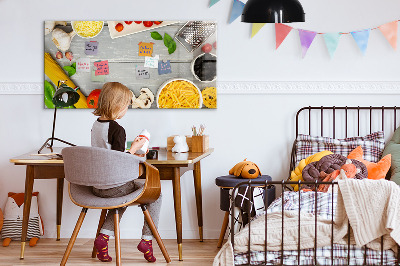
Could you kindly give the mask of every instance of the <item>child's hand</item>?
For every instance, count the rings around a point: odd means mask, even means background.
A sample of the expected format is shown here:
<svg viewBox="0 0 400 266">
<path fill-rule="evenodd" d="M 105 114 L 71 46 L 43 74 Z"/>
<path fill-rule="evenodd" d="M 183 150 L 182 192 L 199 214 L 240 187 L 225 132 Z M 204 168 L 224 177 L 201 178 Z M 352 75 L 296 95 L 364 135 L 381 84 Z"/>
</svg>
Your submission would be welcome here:
<svg viewBox="0 0 400 266">
<path fill-rule="evenodd" d="M 136 152 L 137 151 L 144 145 L 147 140 L 144 138 L 142 138 L 136 137 L 134 141 L 132 142 L 131 147 L 129 150 L 129 151 L 131 154 L 135 154 Z"/>
<path fill-rule="evenodd" d="M 135 154 L 137 153 L 133 154 L 139 157 L 145 157 L 149 151 L 149 150 L 148 148 L 145 154 Z"/>
</svg>

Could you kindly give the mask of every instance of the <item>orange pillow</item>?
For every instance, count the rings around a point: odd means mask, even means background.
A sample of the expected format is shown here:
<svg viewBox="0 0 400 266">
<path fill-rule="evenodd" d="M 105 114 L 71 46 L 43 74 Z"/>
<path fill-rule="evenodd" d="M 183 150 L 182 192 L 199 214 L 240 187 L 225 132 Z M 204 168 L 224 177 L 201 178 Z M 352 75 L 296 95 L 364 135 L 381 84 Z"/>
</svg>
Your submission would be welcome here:
<svg viewBox="0 0 400 266">
<path fill-rule="evenodd" d="M 367 161 L 363 159 L 363 151 L 361 146 L 356 147 L 353 151 L 346 157 L 350 159 L 355 159 L 365 164 L 367 168 L 368 172 L 368 179 L 372 179 L 376 180 L 385 178 L 387 173 L 388 172 L 391 165 L 391 154 L 388 154 L 382 158 L 379 162 L 375 163 Z"/>
</svg>

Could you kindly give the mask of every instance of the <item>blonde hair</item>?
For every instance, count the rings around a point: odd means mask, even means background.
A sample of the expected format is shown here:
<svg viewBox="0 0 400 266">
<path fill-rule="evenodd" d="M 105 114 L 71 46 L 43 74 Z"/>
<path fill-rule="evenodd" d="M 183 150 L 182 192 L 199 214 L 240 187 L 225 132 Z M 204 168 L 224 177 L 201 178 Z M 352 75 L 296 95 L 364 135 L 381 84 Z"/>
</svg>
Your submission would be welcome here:
<svg viewBox="0 0 400 266">
<path fill-rule="evenodd" d="M 118 82 L 108 82 L 103 85 L 100 93 L 97 107 L 93 113 L 93 115 L 106 117 L 108 119 L 113 120 L 117 119 L 119 114 L 125 106 L 125 105 L 130 103 L 133 95 L 131 91 L 124 85 Z"/>
</svg>

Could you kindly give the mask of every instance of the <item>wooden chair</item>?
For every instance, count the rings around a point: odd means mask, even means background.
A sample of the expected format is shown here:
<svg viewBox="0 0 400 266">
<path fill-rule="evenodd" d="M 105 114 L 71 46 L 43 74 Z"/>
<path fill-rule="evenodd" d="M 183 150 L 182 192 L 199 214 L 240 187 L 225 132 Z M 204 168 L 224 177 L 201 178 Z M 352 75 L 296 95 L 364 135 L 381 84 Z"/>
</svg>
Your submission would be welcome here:
<svg viewBox="0 0 400 266">
<path fill-rule="evenodd" d="M 63 257 L 60 265 L 65 265 L 67 261 L 88 209 L 102 209 L 96 236 L 97 237 L 102 226 L 105 220 L 106 214 L 108 209 L 116 209 L 114 220 L 116 265 L 121 265 L 120 233 L 118 208 L 131 205 L 140 205 L 146 220 L 158 244 L 167 263 L 171 261 L 166 249 L 145 204 L 151 203 L 158 199 L 161 192 L 161 187 L 159 173 L 157 169 L 151 165 L 145 162 L 141 162 L 138 169 L 137 165 L 140 158 L 126 153 L 101 148 L 76 146 L 62 149 L 62 153 L 64 164 L 65 179 L 69 181 L 69 196 L 73 203 L 81 207 L 83 207 Z M 145 177 L 144 181 L 144 187 L 126 196 L 115 198 L 103 198 L 95 196 L 91 190 L 91 186 L 114 185 L 119 183 L 128 182 L 134 175 Z M 92 257 L 96 257 L 96 251 L 93 247 Z"/>
</svg>

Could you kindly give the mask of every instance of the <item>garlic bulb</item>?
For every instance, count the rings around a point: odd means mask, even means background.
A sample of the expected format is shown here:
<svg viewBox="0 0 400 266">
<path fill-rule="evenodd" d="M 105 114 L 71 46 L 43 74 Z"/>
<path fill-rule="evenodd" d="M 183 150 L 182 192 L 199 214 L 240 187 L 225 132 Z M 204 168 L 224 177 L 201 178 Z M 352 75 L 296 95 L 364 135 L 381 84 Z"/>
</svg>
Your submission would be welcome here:
<svg viewBox="0 0 400 266">
<path fill-rule="evenodd" d="M 56 25 L 60 25 L 65 26 L 67 25 L 67 22 L 65 21 L 45 21 L 45 35 L 46 35 L 52 32 Z"/>
<path fill-rule="evenodd" d="M 57 28 L 52 31 L 52 40 L 58 49 L 64 52 L 68 50 L 70 46 L 72 39 L 76 34 L 74 31 L 67 33 L 61 29 Z"/>
</svg>

